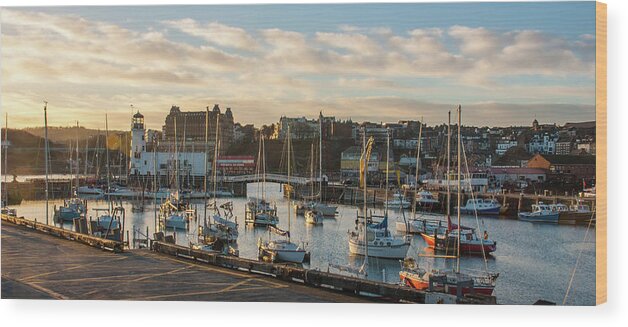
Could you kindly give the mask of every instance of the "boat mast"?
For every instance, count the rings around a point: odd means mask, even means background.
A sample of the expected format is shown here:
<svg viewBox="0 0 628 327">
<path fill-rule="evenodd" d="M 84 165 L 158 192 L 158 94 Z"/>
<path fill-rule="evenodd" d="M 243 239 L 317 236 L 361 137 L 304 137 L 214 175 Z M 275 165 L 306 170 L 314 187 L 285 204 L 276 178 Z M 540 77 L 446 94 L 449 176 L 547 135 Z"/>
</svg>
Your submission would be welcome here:
<svg viewBox="0 0 628 327">
<path fill-rule="evenodd" d="M 174 138 L 175 164 L 175 181 L 177 192 L 177 198 L 178 196 L 178 191 L 180 190 L 179 179 L 179 169 L 178 165 L 179 161 L 178 152 L 177 129 L 177 118 L 178 117 L 174 116 Z"/>
<path fill-rule="evenodd" d="M 457 273 L 460 273 L 460 255 L 461 223 L 461 163 L 461 111 L 461 107 L 459 104 L 458 109 L 458 135 L 457 164 L 458 174 L 457 207 L 458 207 L 457 214 L 458 233 L 457 240 L 457 258 L 456 269 Z"/>
<path fill-rule="evenodd" d="M 8 113 L 5 113 L 5 129 L 4 142 L 5 144 L 3 157 L 4 155 L 4 167 L 3 171 L 4 177 L 4 185 L 5 201 L 4 206 L 8 206 L 8 193 L 6 189 L 7 185 L 7 170 L 8 164 L 7 160 L 8 150 Z"/>
<path fill-rule="evenodd" d="M 256 173 L 255 180 L 259 182 L 259 178 L 261 178 L 261 169 L 262 161 L 261 163 L 262 157 L 261 159 L 262 153 L 262 133 L 260 128 L 259 134 L 258 153 L 256 167 Z M 259 184 L 258 183 L 256 190 L 256 199 L 260 200 L 260 193 L 261 189 Z"/>
<path fill-rule="evenodd" d="M 322 150 L 323 152 L 322 143 L 322 112 L 321 110 L 321 114 L 319 117 L 319 202 L 321 203 L 323 202 L 322 193 Z"/>
<path fill-rule="evenodd" d="M 204 196 L 203 194 L 204 202 L 204 229 L 206 225 L 207 213 L 207 185 L 208 163 L 208 144 L 209 122 L 209 107 L 206 107 L 205 120 L 205 152 L 204 157 L 205 161 L 204 168 L 204 175 L 203 188 Z"/>
<path fill-rule="evenodd" d="M 216 122 L 215 143 L 214 151 L 213 166 L 213 201 L 215 206 L 216 204 L 216 196 L 217 188 L 216 190 L 217 178 L 217 159 L 219 152 L 219 130 L 220 130 L 219 126 L 220 122 L 219 117 L 220 119 L 220 113 L 216 112 Z"/>
<path fill-rule="evenodd" d="M 96 147 L 95 158 L 96 164 L 96 168 L 95 175 L 97 182 L 100 178 L 100 154 L 99 156 L 100 150 L 99 146 L 100 144 L 100 139 L 101 133 L 100 135 L 100 130 L 98 130 L 95 147 Z"/>
<path fill-rule="evenodd" d="M 49 225 L 49 184 L 48 180 L 49 168 L 49 154 L 48 135 L 47 112 L 47 101 L 44 101 L 45 104 L 44 109 L 44 119 L 45 127 L 44 125 L 45 137 L 45 187 L 46 209 L 46 224 Z"/>
<path fill-rule="evenodd" d="M 450 152 L 451 130 L 451 111 L 448 112 L 447 145 L 447 169 L 446 174 L 447 174 L 446 178 L 447 184 L 447 217 L 448 223 L 449 225 L 450 217 L 451 192 L 450 181 Z"/>
<path fill-rule="evenodd" d="M 105 124 L 106 130 L 105 134 L 106 140 L 105 144 L 106 150 L 106 163 L 107 183 L 107 201 L 110 201 L 110 194 L 109 196 L 110 190 L 110 169 L 109 152 L 108 131 L 108 117 L 106 113 L 105 118 Z"/>
<path fill-rule="evenodd" d="M 413 203 L 412 214 L 413 218 L 416 218 L 416 199 L 418 190 L 419 176 L 420 170 L 419 166 L 420 160 L 421 142 L 422 132 L 423 122 L 423 118 L 421 118 L 419 130 L 417 150 L 416 164 L 415 171 L 415 176 L 414 195 L 414 199 Z"/>
<path fill-rule="evenodd" d="M 363 138 L 364 156 L 364 192 L 363 197 L 364 205 L 363 203 L 364 219 L 364 237 L 365 257 L 363 265 L 361 270 L 366 274 L 368 267 L 368 232 L 367 225 L 368 227 L 367 216 L 367 181 L 368 173 L 367 175 L 368 170 L 369 156 L 367 149 L 366 140 L 366 126 L 364 126 Z"/>
<path fill-rule="evenodd" d="M 312 143 L 311 148 L 311 156 L 310 161 L 311 169 L 310 173 L 311 191 L 310 195 L 311 197 L 314 193 L 314 143 Z"/>
<path fill-rule="evenodd" d="M 389 151 L 390 135 L 390 131 L 387 127 L 387 143 L 386 152 L 387 150 L 386 159 L 386 172 L 385 176 L 386 180 L 385 185 L 386 189 L 385 190 L 385 217 L 389 216 L 388 215 L 388 199 L 389 179 L 389 157 L 390 149 Z"/>
<path fill-rule="evenodd" d="M 261 168 L 262 168 L 262 198 L 265 202 L 266 196 L 265 198 L 266 192 L 265 193 L 266 187 L 266 166 L 265 145 L 265 136 L 262 135 L 261 141 L 262 157 L 263 160 Z"/>
<path fill-rule="evenodd" d="M 79 123 L 77 119 L 76 124 L 76 194 L 78 197 L 79 181 L 79 172 L 80 174 L 79 165 Z"/>
<path fill-rule="evenodd" d="M 84 174 L 85 178 L 87 178 L 88 170 L 88 165 L 89 147 L 89 136 L 86 137 L 85 150 L 85 157 L 84 170 Z"/>
<path fill-rule="evenodd" d="M 157 144 L 154 139 L 153 144 L 153 186 L 154 214 L 154 218 L 155 230 L 156 232 L 158 227 L 157 216 L 157 193 L 159 189 L 158 185 L 157 174 L 157 168 L 156 147 L 159 145 Z"/>
<path fill-rule="evenodd" d="M 288 158 L 287 159 L 287 186 L 286 188 L 288 192 L 288 241 L 290 241 L 291 219 L 291 212 L 290 208 L 291 196 L 290 192 L 291 192 L 290 186 L 291 160 L 291 154 L 290 152 L 291 148 L 291 144 L 290 125 L 288 125 L 287 142 L 287 154 Z"/>
</svg>

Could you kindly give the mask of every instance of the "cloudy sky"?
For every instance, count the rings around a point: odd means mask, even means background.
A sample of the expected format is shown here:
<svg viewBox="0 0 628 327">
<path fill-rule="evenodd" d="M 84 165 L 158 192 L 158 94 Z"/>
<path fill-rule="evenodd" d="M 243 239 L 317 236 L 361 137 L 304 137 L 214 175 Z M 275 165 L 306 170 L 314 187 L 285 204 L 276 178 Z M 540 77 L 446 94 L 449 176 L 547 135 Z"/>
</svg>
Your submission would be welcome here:
<svg viewBox="0 0 628 327">
<path fill-rule="evenodd" d="M 462 104 L 465 125 L 529 125 L 535 117 L 542 123 L 594 120 L 595 2 L 554 2 L 537 3 L 374 4 L 90 7 L 57 7 L 1 8 L 2 109 L 8 113 L 11 127 L 43 125 L 43 100 L 49 101 L 49 121 L 51 125 L 72 125 L 77 118 L 83 126 L 104 129 L 104 115 L 108 112 L 110 128 L 125 129 L 129 126 L 132 105 L 144 113 L 149 128 L 160 128 L 171 105 L 179 105 L 184 110 L 201 110 L 216 103 L 232 108 L 236 121 L 260 125 L 276 122 L 281 115 L 315 117 L 319 111 L 344 119 L 392 122 L 402 119 L 425 119 L 429 125 L 444 123 L 447 110 Z"/>
</svg>

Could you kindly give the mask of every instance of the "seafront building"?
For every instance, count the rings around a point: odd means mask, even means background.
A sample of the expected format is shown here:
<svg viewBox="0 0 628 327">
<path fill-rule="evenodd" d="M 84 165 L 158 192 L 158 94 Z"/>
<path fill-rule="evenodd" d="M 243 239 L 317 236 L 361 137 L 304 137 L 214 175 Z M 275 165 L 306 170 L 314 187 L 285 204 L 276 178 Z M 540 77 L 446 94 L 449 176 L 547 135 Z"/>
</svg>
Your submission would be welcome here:
<svg viewBox="0 0 628 327">
<path fill-rule="evenodd" d="M 144 116 L 139 111 L 132 117 L 131 132 L 131 149 L 129 165 L 129 177 L 132 182 L 149 182 L 156 173 L 162 186 L 173 186 L 178 175 L 178 181 L 180 186 L 197 188 L 201 186 L 206 175 L 209 179 L 214 172 L 213 161 L 216 144 L 216 132 L 218 128 L 218 141 L 219 147 L 217 165 L 219 175 L 242 174 L 249 174 L 254 172 L 256 159 L 252 156 L 224 156 L 225 151 L 234 141 L 234 125 L 232 112 L 229 107 L 223 114 L 217 104 L 210 110 L 208 106 L 206 111 L 187 112 L 181 111 L 179 107 L 172 106 L 161 131 L 149 130 L 145 127 Z M 206 141 L 206 125 L 208 137 Z"/>
</svg>

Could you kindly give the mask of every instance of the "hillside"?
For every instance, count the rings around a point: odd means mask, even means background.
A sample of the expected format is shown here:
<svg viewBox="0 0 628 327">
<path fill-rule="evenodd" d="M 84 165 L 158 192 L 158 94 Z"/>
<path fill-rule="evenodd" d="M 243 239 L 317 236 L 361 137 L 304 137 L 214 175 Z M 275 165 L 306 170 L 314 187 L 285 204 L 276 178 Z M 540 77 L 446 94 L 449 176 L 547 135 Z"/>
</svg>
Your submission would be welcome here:
<svg viewBox="0 0 628 327">
<path fill-rule="evenodd" d="M 67 144 L 69 142 L 75 142 L 77 137 L 77 130 L 76 126 L 70 127 L 56 127 L 48 126 L 48 137 L 51 142 L 55 142 Z M 79 126 L 78 131 L 78 135 L 79 141 L 87 139 L 99 134 L 104 135 L 105 131 L 101 130 L 91 129 L 84 128 Z M 35 136 L 44 137 L 44 127 L 28 127 L 21 130 L 29 133 Z M 109 131 L 110 134 L 115 134 L 124 133 L 123 131 Z"/>
</svg>

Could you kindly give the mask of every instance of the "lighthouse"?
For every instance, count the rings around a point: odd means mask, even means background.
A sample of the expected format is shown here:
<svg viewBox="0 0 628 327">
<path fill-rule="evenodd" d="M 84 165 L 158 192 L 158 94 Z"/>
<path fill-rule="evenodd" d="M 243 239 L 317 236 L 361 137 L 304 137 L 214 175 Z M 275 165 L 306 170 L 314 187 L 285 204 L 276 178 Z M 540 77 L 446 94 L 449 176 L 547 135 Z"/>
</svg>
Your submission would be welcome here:
<svg viewBox="0 0 628 327">
<path fill-rule="evenodd" d="M 145 137 L 146 133 L 144 122 L 144 117 L 139 111 L 133 115 L 131 127 L 132 141 L 131 139 L 130 168 L 130 175 L 136 175 L 140 174 L 140 170 L 141 164 L 142 154 L 146 149 L 146 141 Z"/>
</svg>

